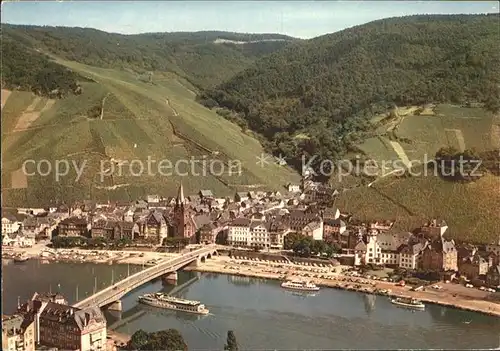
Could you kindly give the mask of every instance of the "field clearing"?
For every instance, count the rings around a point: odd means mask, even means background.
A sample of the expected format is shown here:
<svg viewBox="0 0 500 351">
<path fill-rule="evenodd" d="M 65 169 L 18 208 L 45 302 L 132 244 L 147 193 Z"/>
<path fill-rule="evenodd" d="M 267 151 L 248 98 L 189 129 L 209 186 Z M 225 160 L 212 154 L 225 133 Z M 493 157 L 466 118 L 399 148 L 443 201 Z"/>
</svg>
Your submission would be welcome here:
<svg viewBox="0 0 500 351">
<path fill-rule="evenodd" d="M 399 157 L 399 159 L 403 162 L 406 167 L 409 167 L 410 165 L 410 161 L 407 156 L 404 150 L 399 143 L 400 142 L 390 141 L 389 142 L 390 144 Z"/>
<path fill-rule="evenodd" d="M 474 148 L 479 151 L 486 150 L 490 150 L 493 146 L 491 142 L 491 131 L 493 119 L 493 115 L 480 109 L 470 108 L 462 108 L 446 105 L 437 105 L 436 110 L 441 116 L 406 116 L 399 126 L 396 133 L 399 138 L 405 138 L 411 140 L 411 144 L 403 143 L 401 145 L 411 159 L 423 159 L 427 154 L 427 159 L 432 158 L 439 149 L 443 147 L 452 146 L 458 149 L 463 147 L 468 148 Z M 466 116 L 475 118 L 462 118 Z"/>
<path fill-rule="evenodd" d="M 5 134 L 13 131 L 13 130 L 16 125 L 19 118 L 22 114 L 32 103 L 35 97 L 31 92 L 27 92 L 13 91 L 10 95 L 8 100 L 2 109 L 1 126 L 2 134 Z"/>
<path fill-rule="evenodd" d="M 22 114 L 19 118 L 13 132 L 20 132 L 25 130 L 31 126 L 41 115 L 52 108 L 56 101 L 52 99 L 47 99 L 36 97 L 35 99 Z"/>
<path fill-rule="evenodd" d="M 435 116 L 436 114 L 434 110 L 435 106 L 431 105 L 432 106 L 427 105 L 428 106 L 424 106 L 423 110 L 420 113 L 421 116 Z"/>
<path fill-rule="evenodd" d="M 1 89 L 1 108 L 3 111 L 3 108 L 12 92 L 9 90 L 5 89 Z"/>
<path fill-rule="evenodd" d="M 89 110 L 95 106 L 100 106 L 102 99 L 108 92 L 104 87 L 96 83 L 88 82 L 81 82 L 82 94 L 78 95 L 70 95 L 62 99 L 57 99 L 51 109 L 42 114 L 38 120 L 36 120 L 33 126 L 42 127 L 48 125 L 61 124 L 70 125 L 71 123 L 83 121 L 87 119 Z"/>
<path fill-rule="evenodd" d="M 445 133 L 447 134 L 447 139 L 450 145 L 455 145 L 454 147 L 461 152 L 463 152 L 466 148 L 464 137 L 461 130 L 457 129 L 445 129 Z"/>
<path fill-rule="evenodd" d="M 388 139 L 384 137 L 375 137 L 365 140 L 362 144 L 358 146 L 367 156 L 373 159 L 378 162 L 386 161 L 388 163 L 398 159 L 399 157 L 395 150 L 391 146 Z"/>
</svg>

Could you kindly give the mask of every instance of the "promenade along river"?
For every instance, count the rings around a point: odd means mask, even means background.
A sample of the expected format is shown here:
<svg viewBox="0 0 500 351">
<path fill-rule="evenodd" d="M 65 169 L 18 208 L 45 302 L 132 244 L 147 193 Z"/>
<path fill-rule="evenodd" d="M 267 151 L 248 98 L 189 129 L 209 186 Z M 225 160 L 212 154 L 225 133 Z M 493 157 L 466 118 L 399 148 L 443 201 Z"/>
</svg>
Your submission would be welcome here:
<svg viewBox="0 0 500 351">
<path fill-rule="evenodd" d="M 320 349 L 343 348 L 357 349 L 432 348 L 466 349 L 471 348 L 497 348 L 500 342 L 500 318 L 428 304 L 424 312 L 414 312 L 394 306 L 384 297 L 324 288 L 313 296 L 294 293 L 280 289 L 278 281 L 271 281 L 206 273 L 180 272 L 178 286 L 165 285 L 160 281 L 154 281 L 132 292 L 123 299 L 123 313 L 107 312 L 108 326 L 122 332 L 131 334 L 138 329 L 152 331 L 169 328 L 178 329 L 183 335 L 190 349 L 223 349 L 227 330 L 234 330 L 242 349 Z M 100 288 L 142 268 L 128 265 L 111 266 L 107 265 L 57 263 L 43 264 L 35 259 L 21 264 L 3 262 L 3 303 L 4 313 L 13 313 L 17 304 L 17 295 L 24 301 L 36 291 L 61 291 L 71 303 L 75 301 L 77 290 L 80 299 L 92 292 L 95 286 Z M 160 291 L 169 292 L 173 290 L 177 296 L 202 301 L 210 310 L 210 315 L 202 317 L 138 305 L 136 301 L 140 294 Z M 179 289 L 185 282 L 191 282 L 186 287 Z"/>
</svg>

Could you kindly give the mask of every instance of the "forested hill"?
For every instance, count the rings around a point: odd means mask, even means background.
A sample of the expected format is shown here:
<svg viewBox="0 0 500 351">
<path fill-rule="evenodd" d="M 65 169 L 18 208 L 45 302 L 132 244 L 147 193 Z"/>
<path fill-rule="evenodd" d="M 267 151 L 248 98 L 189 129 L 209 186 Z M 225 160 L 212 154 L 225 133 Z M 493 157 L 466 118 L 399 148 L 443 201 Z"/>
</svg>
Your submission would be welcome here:
<svg viewBox="0 0 500 351">
<path fill-rule="evenodd" d="M 2 73 L 1 82 L 2 88 L 13 90 L 18 90 L 31 91 L 38 95 L 54 97 L 63 97 L 71 93 L 76 94 L 81 92 L 78 82 L 86 79 L 85 78 L 54 62 L 45 55 L 33 49 L 11 40 L 5 39 L 2 42 Z"/>
<path fill-rule="evenodd" d="M 255 62 L 251 67 L 224 83 L 200 96 L 200 101 L 209 106 L 223 107 L 238 112 L 232 118 L 265 136 L 273 152 L 282 154 L 297 161 L 302 152 L 319 155 L 324 158 L 335 158 L 347 151 L 367 127 L 366 118 L 381 112 L 394 105 L 415 105 L 435 102 L 450 102 L 458 104 L 469 102 L 484 102 L 487 108 L 496 109 L 499 104 L 500 54 L 498 47 L 500 40 L 499 15 L 437 15 L 413 16 L 380 20 L 332 34 L 293 44 Z"/>
<path fill-rule="evenodd" d="M 257 58 L 282 48 L 297 39 L 277 34 L 246 34 L 214 31 L 198 32 L 153 33 L 133 35 L 124 35 L 83 28 L 25 26 L 21 25 L 2 25 L 2 33 L 3 37 L 43 51 L 48 52 L 65 59 L 100 67 L 133 69 L 140 73 L 148 71 L 166 71 L 173 72 L 185 78 L 197 87 L 206 88 L 224 81 L 248 66 Z M 219 43 L 217 39 L 249 43 L 242 45 L 223 42 Z"/>
</svg>

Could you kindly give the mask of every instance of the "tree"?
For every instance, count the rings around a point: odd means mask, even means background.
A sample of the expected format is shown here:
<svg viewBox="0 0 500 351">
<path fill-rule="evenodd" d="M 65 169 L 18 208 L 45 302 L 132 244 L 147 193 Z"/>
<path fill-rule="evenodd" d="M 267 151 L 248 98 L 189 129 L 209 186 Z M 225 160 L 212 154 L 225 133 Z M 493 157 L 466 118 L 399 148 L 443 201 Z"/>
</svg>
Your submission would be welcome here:
<svg viewBox="0 0 500 351">
<path fill-rule="evenodd" d="M 233 331 L 231 330 L 230 329 L 227 333 L 227 339 L 225 347 L 224 345 L 224 350 L 231 351 L 238 351 L 239 347 Z"/>
<path fill-rule="evenodd" d="M 299 233 L 295 232 L 291 232 L 293 233 L 288 233 L 284 238 L 284 249 L 287 250 L 293 250 L 294 245 L 303 238 L 303 235 Z"/>
<path fill-rule="evenodd" d="M 150 351 L 170 351 L 187 350 L 187 346 L 181 334 L 176 329 L 169 329 L 150 333 L 146 332 L 141 329 L 135 332 L 127 344 L 127 350 Z"/>
<path fill-rule="evenodd" d="M 216 236 L 215 242 L 219 245 L 227 245 L 228 243 L 228 235 L 227 231 L 220 231 Z"/>
<path fill-rule="evenodd" d="M 148 343 L 149 333 L 148 333 L 141 329 L 140 329 L 133 333 L 127 345 L 127 349 L 132 350 L 138 350 L 142 349 L 142 347 Z"/>
</svg>

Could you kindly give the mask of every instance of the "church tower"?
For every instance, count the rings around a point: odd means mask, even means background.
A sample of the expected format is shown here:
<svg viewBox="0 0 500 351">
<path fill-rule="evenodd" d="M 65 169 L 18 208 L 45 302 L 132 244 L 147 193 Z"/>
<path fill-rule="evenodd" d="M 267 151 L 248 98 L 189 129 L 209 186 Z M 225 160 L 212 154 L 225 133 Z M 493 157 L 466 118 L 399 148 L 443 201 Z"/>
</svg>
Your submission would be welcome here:
<svg viewBox="0 0 500 351">
<path fill-rule="evenodd" d="M 180 237 L 186 237 L 187 234 L 185 229 L 189 221 L 189 214 L 185 207 L 185 201 L 183 187 L 182 182 L 179 187 L 175 205 L 174 208 L 175 233 L 175 236 Z"/>
</svg>

